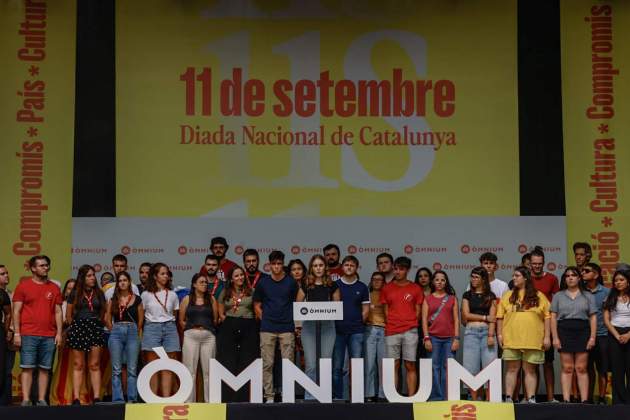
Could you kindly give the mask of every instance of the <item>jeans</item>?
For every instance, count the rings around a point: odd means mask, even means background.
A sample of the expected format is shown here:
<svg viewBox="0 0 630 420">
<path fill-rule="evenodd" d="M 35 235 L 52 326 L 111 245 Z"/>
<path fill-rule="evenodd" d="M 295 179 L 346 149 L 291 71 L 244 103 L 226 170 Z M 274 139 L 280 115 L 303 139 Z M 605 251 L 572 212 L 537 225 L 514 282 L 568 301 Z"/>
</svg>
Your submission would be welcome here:
<svg viewBox="0 0 630 420">
<path fill-rule="evenodd" d="M 364 334 L 365 348 L 364 352 L 365 386 L 365 398 L 371 398 L 377 396 L 377 391 L 379 399 L 384 397 L 382 382 L 382 360 L 385 356 L 385 348 L 384 327 L 376 326 L 367 326 Z"/>
<path fill-rule="evenodd" d="M 441 400 L 445 400 L 446 384 L 446 374 L 447 359 L 455 357 L 451 349 L 453 339 L 452 337 L 446 338 L 440 338 L 432 336 L 430 338 L 432 346 L 432 350 L 429 354 L 432 360 L 432 390 L 429 399 L 430 401 Z"/>
<path fill-rule="evenodd" d="M 489 347 L 487 343 L 488 333 L 488 326 L 465 327 L 463 346 L 463 365 L 472 375 L 476 375 L 484 368 L 497 358 L 497 346 L 496 341 L 493 346 Z"/>
<path fill-rule="evenodd" d="M 203 402 L 209 402 L 209 366 L 211 358 L 215 358 L 216 352 L 216 341 L 214 333 L 205 329 L 191 329 L 185 330 L 182 349 L 182 362 L 188 369 L 192 377 L 194 386 L 186 402 L 196 402 L 196 375 L 199 361 L 201 360 L 204 387 L 203 398 Z"/>
<path fill-rule="evenodd" d="M 137 366 L 140 343 L 137 326 L 135 323 L 123 322 L 116 322 L 113 326 L 108 343 L 112 368 L 112 402 L 124 402 L 124 398 L 121 379 L 121 374 L 123 362 L 123 355 L 126 355 L 127 371 L 127 393 L 128 401 L 137 401 Z"/>
<path fill-rule="evenodd" d="M 349 358 L 361 358 L 362 354 L 364 337 L 364 332 L 351 334 L 341 334 L 337 333 L 336 336 L 333 354 L 333 373 L 332 377 L 333 383 L 333 398 L 342 400 L 344 392 L 343 377 L 343 372 L 346 350 L 348 350 Z"/>
<path fill-rule="evenodd" d="M 302 329 L 301 338 L 304 350 L 305 366 L 305 374 L 315 382 L 317 376 L 316 343 L 316 321 L 304 321 Z M 334 321 L 321 321 L 321 349 L 320 358 L 332 358 L 336 337 Z M 305 399 L 311 400 L 315 398 L 305 390 Z"/>
</svg>

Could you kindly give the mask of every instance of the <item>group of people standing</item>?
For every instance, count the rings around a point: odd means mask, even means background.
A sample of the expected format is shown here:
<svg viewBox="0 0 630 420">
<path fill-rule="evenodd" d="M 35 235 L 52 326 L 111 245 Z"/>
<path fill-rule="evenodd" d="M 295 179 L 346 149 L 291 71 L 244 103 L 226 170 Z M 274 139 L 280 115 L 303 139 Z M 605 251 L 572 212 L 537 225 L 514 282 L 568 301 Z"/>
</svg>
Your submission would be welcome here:
<svg viewBox="0 0 630 420">
<path fill-rule="evenodd" d="M 95 403 L 102 399 L 102 352 L 109 351 L 112 371 L 111 399 L 116 402 L 138 402 L 136 383 L 139 366 L 159 357 L 152 349 L 162 346 L 169 357 L 183 361 L 195 381 L 199 367 L 203 375 L 203 396 L 192 392 L 188 401 L 208 401 L 209 358 L 215 358 L 235 376 L 257 359 L 262 357 L 264 402 L 274 402 L 281 392 L 278 370 L 281 358 L 293 361 L 314 381 L 317 376 L 316 326 L 314 321 L 294 322 L 293 302 L 341 301 L 344 320 L 320 322 L 320 358 L 332 358 L 333 399 L 345 400 L 348 394 L 348 358 L 365 359 L 365 397 L 371 401 L 383 400 L 382 358 L 394 358 L 397 389 L 410 396 L 416 393 L 418 382 L 418 358 L 432 358 L 432 400 L 446 399 L 446 362 L 460 350 L 464 366 L 473 376 L 500 356 L 505 363 L 505 401 L 518 401 L 521 385 L 525 402 L 536 402 L 539 365 L 543 366 L 548 401 L 554 401 L 554 349 L 560 352 L 562 399 L 567 402 L 592 402 L 597 376 L 600 403 L 605 400 L 608 372 L 612 372 L 613 403 L 630 403 L 630 267 L 623 267 L 614 274 L 612 289 L 603 286 L 600 266 L 590 261 L 590 245 L 581 242 L 575 245 L 576 265 L 566 268 L 560 280 L 544 270 L 544 252 L 538 247 L 523 257 L 522 264 L 514 269 L 510 284 L 496 278 L 497 256 L 489 252 L 480 256 L 479 265 L 471 270 L 468 286 L 460 302 L 446 272 L 422 267 L 410 279 L 411 259 L 383 253 L 376 257 L 376 268 L 367 282 L 359 280 L 359 260 L 351 254 L 341 259 L 339 247 L 331 243 L 306 263 L 297 258 L 286 263 L 282 251 L 272 251 L 268 257 L 269 275 L 259 271 L 260 257 L 255 248 L 243 252 L 243 267 L 226 258 L 228 242 L 220 236 L 211 240 L 211 252 L 184 292 L 175 293 L 170 268 L 162 263 L 143 263 L 138 270 L 140 283 L 134 284 L 123 254 L 113 257 L 111 280 L 102 275 L 100 286 L 93 266 L 85 265 L 62 287 L 48 277 L 51 261 L 43 255 L 30 258 L 31 277 L 21 281 L 9 297 L 7 268 L 0 265 L 0 368 L 0 388 L 5 394 L 13 365 L 10 344 L 20 351 L 22 405 L 46 405 L 49 376 L 56 347 L 71 349 L 73 402 L 81 405 L 80 392 L 88 385 Z M 157 395 L 170 396 L 177 385 L 171 372 L 163 371 L 151 378 L 151 388 Z M 235 391 L 225 385 L 221 391 L 225 402 L 249 401 L 247 386 Z M 487 398 L 484 388 L 468 390 L 472 400 Z M 37 385 L 36 399 L 30 397 L 33 380 Z M 315 398 L 306 391 L 305 401 Z"/>
</svg>

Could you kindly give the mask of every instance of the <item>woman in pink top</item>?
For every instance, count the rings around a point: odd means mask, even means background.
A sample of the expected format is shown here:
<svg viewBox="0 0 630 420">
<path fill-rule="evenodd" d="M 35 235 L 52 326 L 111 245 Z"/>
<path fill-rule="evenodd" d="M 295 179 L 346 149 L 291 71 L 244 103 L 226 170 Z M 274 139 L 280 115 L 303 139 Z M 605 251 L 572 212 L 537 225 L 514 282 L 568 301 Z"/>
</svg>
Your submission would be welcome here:
<svg viewBox="0 0 630 420">
<path fill-rule="evenodd" d="M 450 284 L 447 274 L 443 271 L 439 270 L 433 273 L 431 284 L 431 293 L 425 297 L 422 308 L 422 324 L 424 336 L 423 341 L 426 349 L 432 359 L 433 371 L 433 382 L 431 394 L 429 400 L 444 400 L 446 396 L 446 367 L 448 358 L 452 358 L 459 347 L 459 309 L 455 291 Z"/>
</svg>

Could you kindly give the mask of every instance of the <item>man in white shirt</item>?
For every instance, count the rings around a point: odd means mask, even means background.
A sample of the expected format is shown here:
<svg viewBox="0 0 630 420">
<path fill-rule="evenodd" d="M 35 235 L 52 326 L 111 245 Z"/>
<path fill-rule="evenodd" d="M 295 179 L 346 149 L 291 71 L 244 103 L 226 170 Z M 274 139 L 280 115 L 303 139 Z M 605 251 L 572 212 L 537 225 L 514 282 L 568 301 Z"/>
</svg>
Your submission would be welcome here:
<svg viewBox="0 0 630 420">
<path fill-rule="evenodd" d="M 485 252 L 480 256 L 479 260 L 480 264 L 488 273 L 489 281 L 491 290 L 495 295 L 498 301 L 509 289 L 507 283 L 495 277 L 495 273 L 498 267 L 497 261 L 499 261 L 495 253 L 489 252 Z"/>
</svg>

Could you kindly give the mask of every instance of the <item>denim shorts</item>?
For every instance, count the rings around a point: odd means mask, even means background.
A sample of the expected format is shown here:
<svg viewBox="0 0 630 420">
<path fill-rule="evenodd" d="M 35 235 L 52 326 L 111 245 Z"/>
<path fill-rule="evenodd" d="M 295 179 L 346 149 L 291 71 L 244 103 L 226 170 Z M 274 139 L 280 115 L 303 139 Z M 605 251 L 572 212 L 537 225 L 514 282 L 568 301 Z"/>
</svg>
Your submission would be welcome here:
<svg viewBox="0 0 630 420">
<path fill-rule="evenodd" d="M 153 347 L 163 347 L 166 352 L 177 352 L 181 351 L 180 341 L 176 325 L 174 321 L 160 323 L 156 322 L 147 322 L 144 324 L 143 331 L 142 343 L 141 347 L 142 351 L 153 351 Z"/>
<path fill-rule="evenodd" d="M 33 368 L 38 367 L 43 369 L 50 370 L 52 366 L 53 358 L 55 347 L 55 341 L 54 337 L 34 336 L 22 336 L 20 355 L 20 368 Z"/>
</svg>

